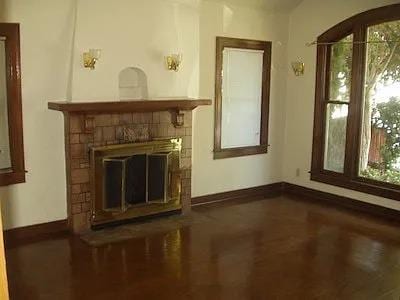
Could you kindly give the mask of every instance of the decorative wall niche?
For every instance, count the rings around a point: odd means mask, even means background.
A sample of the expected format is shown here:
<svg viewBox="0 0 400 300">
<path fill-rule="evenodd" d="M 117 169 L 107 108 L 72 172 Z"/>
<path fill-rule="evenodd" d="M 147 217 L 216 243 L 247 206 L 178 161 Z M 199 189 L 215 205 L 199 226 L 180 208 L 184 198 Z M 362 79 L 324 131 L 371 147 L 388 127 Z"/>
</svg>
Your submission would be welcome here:
<svg viewBox="0 0 400 300">
<path fill-rule="evenodd" d="M 147 99 L 148 97 L 147 76 L 144 71 L 139 68 L 133 67 L 129 67 L 122 70 L 119 74 L 119 92 L 120 100 L 140 100 Z"/>
</svg>

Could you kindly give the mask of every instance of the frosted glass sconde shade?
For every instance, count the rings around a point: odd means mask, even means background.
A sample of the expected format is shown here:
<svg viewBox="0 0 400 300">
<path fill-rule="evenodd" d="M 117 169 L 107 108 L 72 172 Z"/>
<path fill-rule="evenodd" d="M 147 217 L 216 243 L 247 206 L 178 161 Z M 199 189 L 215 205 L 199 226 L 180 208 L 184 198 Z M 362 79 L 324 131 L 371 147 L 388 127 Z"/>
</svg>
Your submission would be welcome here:
<svg viewBox="0 0 400 300">
<path fill-rule="evenodd" d="M 170 54 L 172 55 L 165 56 L 165 63 L 168 70 L 172 70 L 176 72 L 178 71 L 182 61 L 182 54 Z"/>
<path fill-rule="evenodd" d="M 101 56 L 101 50 L 99 49 L 90 49 L 89 52 L 90 56 L 95 59 L 98 60 Z"/>
<path fill-rule="evenodd" d="M 305 65 L 304 63 L 299 61 L 296 61 L 291 63 L 293 71 L 296 76 L 299 76 L 304 75 Z"/>
<path fill-rule="evenodd" d="M 96 62 L 98 61 L 101 55 L 101 49 L 89 49 L 89 51 L 83 53 L 83 59 L 84 67 L 93 70 L 95 69 Z"/>
</svg>

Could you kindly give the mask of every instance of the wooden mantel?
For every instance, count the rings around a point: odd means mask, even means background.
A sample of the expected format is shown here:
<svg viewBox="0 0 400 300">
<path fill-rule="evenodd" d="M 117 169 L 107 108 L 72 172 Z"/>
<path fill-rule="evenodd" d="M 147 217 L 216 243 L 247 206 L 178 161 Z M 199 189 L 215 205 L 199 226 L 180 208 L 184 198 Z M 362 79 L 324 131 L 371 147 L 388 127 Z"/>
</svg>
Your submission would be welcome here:
<svg viewBox="0 0 400 300">
<path fill-rule="evenodd" d="M 113 113 L 136 112 L 174 111 L 183 111 L 192 110 L 199 106 L 207 105 L 211 105 L 211 100 L 207 99 L 176 99 L 154 100 L 145 100 L 123 101 L 101 102 L 48 102 L 48 109 L 65 112 L 84 113 Z"/>
</svg>

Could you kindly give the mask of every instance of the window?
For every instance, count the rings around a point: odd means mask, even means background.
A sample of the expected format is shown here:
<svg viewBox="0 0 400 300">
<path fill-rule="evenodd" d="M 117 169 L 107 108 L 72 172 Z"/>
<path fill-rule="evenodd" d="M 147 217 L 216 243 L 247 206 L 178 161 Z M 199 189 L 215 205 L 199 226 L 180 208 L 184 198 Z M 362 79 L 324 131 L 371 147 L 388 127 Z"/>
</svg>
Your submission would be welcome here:
<svg viewBox="0 0 400 300">
<path fill-rule="evenodd" d="M 24 152 L 23 141 L 22 111 L 21 94 L 21 75 L 20 60 L 19 25 L 11 23 L 0 23 L 0 186 L 25 182 Z"/>
<path fill-rule="evenodd" d="M 271 56 L 271 42 L 238 39 L 222 37 L 217 37 L 216 44 L 216 70 L 215 115 L 214 154 L 215 159 L 265 153 L 267 153 L 269 96 Z"/>
<path fill-rule="evenodd" d="M 400 5 L 396 4 L 364 12 L 340 23 L 318 37 L 316 93 L 312 166 L 310 179 L 322 182 L 394 199 L 400 199 Z"/>
</svg>

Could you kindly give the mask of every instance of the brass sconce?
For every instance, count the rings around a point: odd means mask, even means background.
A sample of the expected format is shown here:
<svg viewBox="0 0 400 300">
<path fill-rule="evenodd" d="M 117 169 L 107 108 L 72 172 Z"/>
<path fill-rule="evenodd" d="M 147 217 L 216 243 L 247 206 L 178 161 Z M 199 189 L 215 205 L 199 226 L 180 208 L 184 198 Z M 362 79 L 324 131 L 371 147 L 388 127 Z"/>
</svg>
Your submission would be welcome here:
<svg viewBox="0 0 400 300">
<path fill-rule="evenodd" d="M 168 70 L 172 70 L 176 72 L 179 70 L 179 67 L 182 61 L 182 54 L 172 54 L 170 55 L 165 57 L 165 60 L 166 66 Z"/>
<path fill-rule="evenodd" d="M 304 75 L 305 68 L 305 64 L 303 62 L 297 61 L 291 63 L 292 67 L 293 70 L 295 75 L 298 76 Z"/>
<path fill-rule="evenodd" d="M 95 69 L 96 62 L 98 61 L 101 55 L 101 50 L 99 49 L 90 49 L 89 52 L 84 52 L 83 55 L 83 59 L 84 67 L 93 70 Z"/>
</svg>

